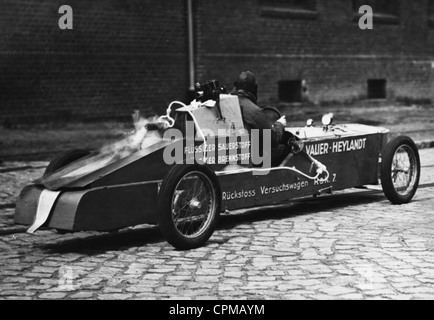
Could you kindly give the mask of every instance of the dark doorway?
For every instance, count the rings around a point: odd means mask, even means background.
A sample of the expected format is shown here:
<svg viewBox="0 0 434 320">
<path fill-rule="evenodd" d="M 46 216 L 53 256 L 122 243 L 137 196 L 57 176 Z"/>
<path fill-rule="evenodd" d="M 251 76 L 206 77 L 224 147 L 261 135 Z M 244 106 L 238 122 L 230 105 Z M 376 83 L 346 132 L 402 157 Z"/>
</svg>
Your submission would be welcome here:
<svg viewBox="0 0 434 320">
<path fill-rule="evenodd" d="M 383 79 L 370 79 L 372 80 L 368 80 L 368 99 L 386 99 L 387 97 L 387 80 Z"/>
<path fill-rule="evenodd" d="M 302 80 L 286 80 L 282 81 L 279 81 L 278 86 L 279 84 L 279 101 L 281 102 L 292 103 L 297 103 L 302 102 Z"/>
</svg>

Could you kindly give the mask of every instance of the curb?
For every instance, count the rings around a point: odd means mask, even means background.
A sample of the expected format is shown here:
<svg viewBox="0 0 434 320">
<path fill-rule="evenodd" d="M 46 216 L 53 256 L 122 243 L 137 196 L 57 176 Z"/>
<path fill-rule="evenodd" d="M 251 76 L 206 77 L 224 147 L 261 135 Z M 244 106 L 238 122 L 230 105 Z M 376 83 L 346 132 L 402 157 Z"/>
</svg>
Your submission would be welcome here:
<svg viewBox="0 0 434 320">
<path fill-rule="evenodd" d="M 18 226 L 14 226 L 12 227 L 8 227 L 0 229 L 0 236 L 15 234 L 22 233 L 26 233 L 26 232 L 28 228 L 26 227 Z"/>
<path fill-rule="evenodd" d="M 21 166 L 19 167 L 14 167 L 0 168 L 0 173 L 5 173 L 15 171 L 22 171 L 30 169 L 32 169 L 32 167 L 30 166 Z"/>
<path fill-rule="evenodd" d="M 16 204 L 15 206 L 15 203 L 11 203 L 13 204 L 0 204 L 0 210 L 5 209 L 11 209 L 15 208 Z"/>
<path fill-rule="evenodd" d="M 12 172 L 23 171 L 33 169 L 33 170 L 42 169 L 46 168 L 46 166 L 19 166 L 15 167 L 6 167 L 0 168 L 0 173 L 5 173 Z"/>
<path fill-rule="evenodd" d="M 416 142 L 416 147 L 417 145 L 418 149 L 423 149 L 434 148 L 434 141 L 419 141 L 421 142 Z"/>
</svg>

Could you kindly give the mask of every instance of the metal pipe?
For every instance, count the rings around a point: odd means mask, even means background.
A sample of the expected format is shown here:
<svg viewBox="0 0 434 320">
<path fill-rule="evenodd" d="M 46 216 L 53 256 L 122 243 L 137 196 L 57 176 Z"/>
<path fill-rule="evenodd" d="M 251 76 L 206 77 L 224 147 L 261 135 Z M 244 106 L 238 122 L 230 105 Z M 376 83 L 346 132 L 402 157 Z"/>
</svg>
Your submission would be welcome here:
<svg viewBox="0 0 434 320">
<path fill-rule="evenodd" d="M 190 91 L 194 91 L 195 87 L 195 67 L 194 44 L 194 28 L 193 5 L 193 0 L 187 0 L 188 20 L 188 44 L 189 66 L 189 89 Z"/>
</svg>

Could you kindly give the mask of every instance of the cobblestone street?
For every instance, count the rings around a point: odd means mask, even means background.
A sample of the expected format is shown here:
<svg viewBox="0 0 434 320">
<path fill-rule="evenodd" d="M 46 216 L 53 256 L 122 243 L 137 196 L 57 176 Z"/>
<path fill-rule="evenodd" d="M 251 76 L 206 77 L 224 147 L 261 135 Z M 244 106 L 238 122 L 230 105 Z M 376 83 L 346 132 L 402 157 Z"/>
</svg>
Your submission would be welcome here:
<svg viewBox="0 0 434 320">
<path fill-rule="evenodd" d="M 422 163 L 421 186 L 412 203 L 400 206 L 392 206 L 380 191 L 350 190 L 344 193 L 297 201 L 282 207 L 257 209 L 222 217 L 218 228 L 206 246 L 192 251 L 176 251 L 162 237 L 157 227 L 142 226 L 113 233 L 82 233 L 61 235 L 49 230 L 38 231 L 35 235 L 23 233 L 23 228 L 12 224 L 15 200 L 23 186 L 41 175 L 47 163 L 9 163 L 4 165 L 22 168 L 17 171 L 2 170 L 0 177 L 0 299 L 276 299 L 434 299 L 434 149 L 420 150 Z"/>
</svg>

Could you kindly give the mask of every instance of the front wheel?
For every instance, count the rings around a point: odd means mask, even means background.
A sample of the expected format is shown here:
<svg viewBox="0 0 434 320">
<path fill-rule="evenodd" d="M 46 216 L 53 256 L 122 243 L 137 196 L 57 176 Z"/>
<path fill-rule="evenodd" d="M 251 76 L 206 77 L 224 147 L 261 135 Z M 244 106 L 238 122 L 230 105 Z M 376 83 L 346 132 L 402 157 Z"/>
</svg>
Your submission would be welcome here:
<svg viewBox="0 0 434 320">
<path fill-rule="evenodd" d="M 220 213 L 221 203 L 221 194 L 219 185 L 215 173 L 209 168 L 205 166 L 193 165 L 176 165 L 169 173 L 162 183 L 159 194 L 159 226 L 162 233 L 165 238 L 171 245 L 180 250 L 188 250 L 197 248 L 203 245 L 212 235 L 217 225 Z"/>
<path fill-rule="evenodd" d="M 390 202 L 394 204 L 402 204 L 409 203 L 413 198 L 418 188 L 420 176 L 420 157 L 417 147 L 411 138 L 404 136 L 399 136 L 390 141 L 386 148 L 382 158 L 381 171 L 381 179 L 383 191 Z"/>
</svg>

